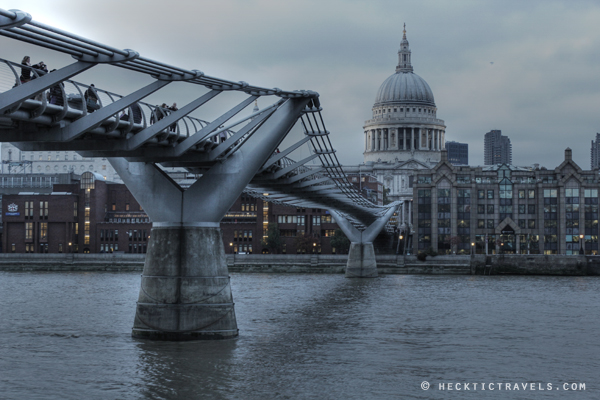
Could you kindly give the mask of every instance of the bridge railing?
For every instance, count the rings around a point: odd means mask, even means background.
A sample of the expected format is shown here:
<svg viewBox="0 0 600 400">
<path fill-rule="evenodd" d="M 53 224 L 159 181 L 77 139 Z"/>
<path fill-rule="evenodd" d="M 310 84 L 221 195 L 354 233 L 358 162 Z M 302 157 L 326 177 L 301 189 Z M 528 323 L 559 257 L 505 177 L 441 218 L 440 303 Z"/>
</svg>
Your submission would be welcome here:
<svg viewBox="0 0 600 400">
<path fill-rule="evenodd" d="M 31 100 L 40 102 L 35 106 L 41 106 L 44 101 L 54 106 L 67 109 L 62 118 L 83 116 L 90 111 L 86 108 L 85 93 L 91 86 L 72 80 L 66 80 L 56 86 L 57 98 L 55 102 L 51 101 L 52 89 L 45 91 L 43 95 L 37 96 Z M 125 121 L 119 124 L 131 124 L 131 131 L 135 132 L 143 129 L 160 119 L 170 114 L 172 110 L 167 107 L 163 107 L 140 101 L 136 103 L 140 108 L 138 114 L 130 109 L 113 117 Z M 22 69 L 30 71 L 32 77 L 38 77 L 46 73 L 31 66 L 27 66 L 10 60 L 0 59 L 0 93 L 4 93 L 15 87 L 27 83 L 20 80 Z M 184 117 L 163 131 L 168 137 L 168 141 L 175 141 L 179 138 L 187 138 L 207 125 L 207 121 L 189 115 Z M 93 88 L 98 98 L 98 105 L 102 107 L 114 102 L 125 96 L 99 88 Z M 214 142 L 230 137 L 234 132 L 226 129 L 219 137 L 212 138 Z M 57 118 L 54 122 L 58 122 Z"/>
</svg>

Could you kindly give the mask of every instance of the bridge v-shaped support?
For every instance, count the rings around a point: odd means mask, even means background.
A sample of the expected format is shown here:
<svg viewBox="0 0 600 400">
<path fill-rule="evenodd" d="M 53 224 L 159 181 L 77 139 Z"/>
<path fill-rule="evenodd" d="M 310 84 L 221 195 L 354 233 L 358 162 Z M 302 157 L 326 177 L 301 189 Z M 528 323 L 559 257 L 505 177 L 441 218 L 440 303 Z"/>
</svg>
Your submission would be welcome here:
<svg viewBox="0 0 600 400">
<path fill-rule="evenodd" d="M 184 191 L 154 163 L 129 162 L 122 158 L 109 158 L 110 162 L 151 219 L 153 223 L 143 274 L 132 335 L 137 338 L 174 341 L 204 339 L 225 339 L 237 336 L 238 332 L 220 225 L 220 221 L 256 173 L 271 155 L 295 123 L 309 99 L 287 99 L 254 133 L 235 153 L 221 162 L 217 162 L 188 189 Z"/>
<path fill-rule="evenodd" d="M 391 207 L 385 214 L 377 219 L 369 226 L 365 230 L 361 231 L 352 225 L 349 221 L 336 211 L 329 210 L 330 214 L 334 217 L 335 221 L 351 242 L 346 269 L 345 276 L 349 278 L 372 278 L 378 276 L 376 259 L 373 244 L 373 242 L 379 233 L 396 210 L 396 207 Z"/>
</svg>

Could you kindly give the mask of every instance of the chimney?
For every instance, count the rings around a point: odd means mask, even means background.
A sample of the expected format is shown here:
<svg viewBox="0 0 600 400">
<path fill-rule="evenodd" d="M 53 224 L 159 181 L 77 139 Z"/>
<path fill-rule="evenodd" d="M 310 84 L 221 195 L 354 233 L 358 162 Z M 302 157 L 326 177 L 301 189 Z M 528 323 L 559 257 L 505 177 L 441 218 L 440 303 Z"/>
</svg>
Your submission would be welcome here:
<svg viewBox="0 0 600 400">
<path fill-rule="evenodd" d="M 565 161 L 572 161 L 572 150 L 570 148 L 566 148 L 565 151 Z"/>
</svg>

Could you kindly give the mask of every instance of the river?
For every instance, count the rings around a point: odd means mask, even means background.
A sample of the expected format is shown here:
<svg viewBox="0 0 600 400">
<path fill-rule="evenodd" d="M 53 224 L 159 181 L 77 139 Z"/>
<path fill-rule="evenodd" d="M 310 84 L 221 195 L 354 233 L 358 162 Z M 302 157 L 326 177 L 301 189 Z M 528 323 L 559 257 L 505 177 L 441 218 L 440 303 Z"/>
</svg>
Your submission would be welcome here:
<svg viewBox="0 0 600 400">
<path fill-rule="evenodd" d="M 0 273 L 0 399 L 327 399 L 534 398 L 563 399 L 566 383 L 570 399 L 600 398 L 600 279 L 596 277 L 421 276 L 386 275 L 375 279 L 348 279 L 341 275 L 281 274 L 230 274 L 240 336 L 236 340 L 176 343 L 139 341 L 130 336 L 140 281 L 140 273 Z"/>
</svg>

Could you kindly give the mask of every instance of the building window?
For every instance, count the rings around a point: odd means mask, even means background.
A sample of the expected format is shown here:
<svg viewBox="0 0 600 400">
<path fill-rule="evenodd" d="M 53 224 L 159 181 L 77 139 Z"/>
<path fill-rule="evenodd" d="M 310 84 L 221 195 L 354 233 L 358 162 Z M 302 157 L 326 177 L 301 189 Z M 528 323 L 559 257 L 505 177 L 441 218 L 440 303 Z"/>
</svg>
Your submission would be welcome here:
<svg viewBox="0 0 600 400">
<path fill-rule="evenodd" d="M 494 214 L 494 206 L 492 203 L 491 205 L 487 205 L 487 214 Z"/>
<path fill-rule="evenodd" d="M 484 199 L 485 197 L 485 190 L 478 190 L 478 199 Z"/>
<path fill-rule="evenodd" d="M 494 197 L 494 190 L 487 190 L 487 198 L 489 199 L 493 199 Z"/>
<path fill-rule="evenodd" d="M 48 219 L 48 201 L 40 201 L 40 219 Z"/>
<path fill-rule="evenodd" d="M 33 238 L 33 223 L 31 222 L 26 222 L 25 225 L 25 239 L 28 240 L 32 240 Z"/>
<path fill-rule="evenodd" d="M 32 219 L 33 217 L 33 201 L 26 201 L 25 204 L 25 218 L 28 219 Z"/>
<path fill-rule="evenodd" d="M 40 228 L 40 240 L 43 241 L 48 239 L 48 224 L 47 222 L 43 222 L 39 224 Z"/>
<path fill-rule="evenodd" d="M 487 225 L 487 229 L 493 229 L 495 228 L 495 224 L 493 219 L 488 219 L 486 223 Z"/>
<path fill-rule="evenodd" d="M 128 203 L 126 203 L 125 208 L 126 211 L 129 211 L 130 209 L 130 204 Z"/>
<path fill-rule="evenodd" d="M 525 199 L 525 190 L 518 190 L 518 198 L 521 199 Z"/>
<path fill-rule="evenodd" d="M 112 203 L 111 208 L 112 211 L 116 211 L 116 204 L 114 203 Z"/>
<path fill-rule="evenodd" d="M 16 249 L 16 247 L 15 243 L 12 243 L 11 246 L 11 252 L 14 253 L 15 253 Z"/>
<path fill-rule="evenodd" d="M 74 201 L 74 217 L 77 218 L 78 216 L 78 202 L 76 201 Z"/>
</svg>

